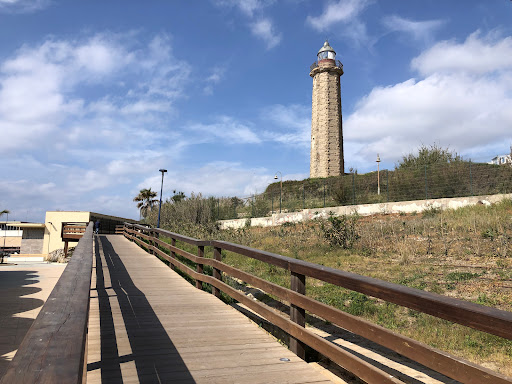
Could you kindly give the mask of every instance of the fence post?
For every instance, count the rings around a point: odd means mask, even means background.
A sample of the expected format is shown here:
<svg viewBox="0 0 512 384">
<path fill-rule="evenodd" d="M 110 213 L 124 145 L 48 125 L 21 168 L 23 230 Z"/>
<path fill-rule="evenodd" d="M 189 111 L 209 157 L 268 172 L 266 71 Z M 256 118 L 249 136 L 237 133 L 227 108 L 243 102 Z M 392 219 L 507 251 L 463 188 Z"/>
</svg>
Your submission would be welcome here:
<svg viewBox="0 0 512 384">
<path fill-rule="evenodd" d="M 387 198 L 387 202 L 389 202 L 389 170 L 386 170 L 386 190 Z"/>
<path fill-rule="evenodd" d="M 221 248 L 215 247 L 214 248 L 214 259 L 218 261 L 222 261 L 221 252 Z M 215 268 L 213 268 L 213 277 L 218 280 L 222 281 L 222 275 L 220 270 Z M 212 294 L 217 297 L 220 297 L 220 290 L 212 285 Z"/>
<path fill-rule="evenodd" d="M 352 172 L 352 178 L 353 194 L 353 205 L 357 204 L 356 203 L 355 194 L 355 174 L 356 173 Z"/>
<path fill-rule="evenodd" d="M 305 186 L 303 183 L 303 209 L 305 209 Z"/>
<path fill-rule="evenodd" d="M 176 240 L 177 239 L 173 238 L 171 240 L 171 245 L 174 247 L 176 247 Z M 173 251 L 171 251 L 171 256 L 175 261 L 176 259 L 176 253 Z M 171 262 L 170 267 L 173 270 L 175 270 L 175 267 Z"/>
<path fill-rule="evenodd" d="M 326 189 L 325 178 L 323 181 L 323 208 L 325 208 L 326 204 Z"/>
<path fill-rule="evenodd" d="M 299 274 L 291 271 L 291 290 L 303 295 L 306 295 L 305 275 Z M 300 326 L 305 328 L 305 310 L 291 303 L 290 308 L 290 316 L 291 320 Z M 305 345 L 300 341 L 294 337 L 290 336 L 290 350 L 303 360 L 305 360 Z"/>
<path fill-rule="evenodd" d="M 154 247 L 155 243 L 154 244 L 153 238 L 155 235 L 155 233 L 151 230 L 149 230 L 148 233 L 149 237 L 150 235 L 149 245 Z M 153 248 L 149 248 L 149 252 L 151 255 L 155 255 L 155 252 L 151 249 Z"/>
<path fill-rule="evenodd" d="M 470 193 L 472 197 L 473 195 L 473 186 L 472 169 L 472 164 L 471 159 L 469 163 L 470 183 Z"/>
<path fill-rule="evenodd" d="M 425 164 L 424 170 L 425 170 L 424 174 L 425 182 L 425 192 L 426 200 L 428 200 L 428 191 L 427 174 L 427 165 Z"/>
<path fill-rule="evenodd" d="M 204 258 L 204 246 L 198 246 L 198 257 Z M 201 264 L 197 263 L 196 270 L 197 273 L 199 274 L 203 274 L 203 264 Z M 198 289 L 202 289 L 202 281 L 198 279 L 196 279 L 196 288 Z"/>
</svg>

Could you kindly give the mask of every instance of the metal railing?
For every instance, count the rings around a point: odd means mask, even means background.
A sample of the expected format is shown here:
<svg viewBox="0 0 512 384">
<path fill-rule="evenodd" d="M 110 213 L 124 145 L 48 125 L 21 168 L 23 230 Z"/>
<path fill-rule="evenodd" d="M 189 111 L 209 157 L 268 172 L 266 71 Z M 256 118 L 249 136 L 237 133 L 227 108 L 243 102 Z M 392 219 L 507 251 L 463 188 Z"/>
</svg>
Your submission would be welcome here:
<svg viewBox="0 0 512 384">
<path fill-rule="evenodd" d="M 358 292 L 484 332 L 512 340 L 512 313 L 505 311 L 359 275 L 223 241 L 203 241 L 160 229 L 151 228 L 125 223 L 124 236 L 168 262 L 170 266 L 193 279 L 198 289 L 203 289 L 206 284 L 211 286 L 212 293 L 218 297 L 223 293 L 245 305 L 290 335 L 290 349 L 304 359 L 306 344 L 367 382 L 398 383 L 402 382 L 364 360 L 305 328 L 305 310 L 349 331 L 390 349 L 447 376 L 465 383 L 476 384 L 499 384 L 512 383 L 512 379 L 477 365 L 461 359 L 315 300 L 306 296 L 306 276 Z M 222 262 L 222 251 L 233 252 L 290 271 L 290 289 L 272 283 Z M 253 300 L 240 291 L 225 283 L 224 276 L 230 276 L 249 284 L 290 304 L 290 318 L 278 314 L 263 303 Z M 197 256 L 176 246 L 178 241 L 197 247 Z M 205 257 L 205 246 L 213 246 L 213 257 Z M 212 275 L 206 275 L 204 266 L 212 267 Z M 163 241 L 164 237 L 170 238 L 171 244 Z"/>
</svg>

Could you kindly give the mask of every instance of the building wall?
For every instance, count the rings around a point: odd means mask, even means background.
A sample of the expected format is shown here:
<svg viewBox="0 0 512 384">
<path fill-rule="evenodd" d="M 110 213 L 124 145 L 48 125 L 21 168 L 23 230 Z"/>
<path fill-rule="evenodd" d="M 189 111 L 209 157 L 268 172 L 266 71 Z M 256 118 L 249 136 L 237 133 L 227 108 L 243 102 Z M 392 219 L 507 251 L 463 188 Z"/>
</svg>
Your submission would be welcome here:
<svg viewBox="0 0 512 384">
<path fill-rule="evenodd" d="M 45 228 L 24 228 L 23 233 L 20 250 L 20 254 L 42 254 L 43 252 L 44 240 L 44 236 Z"/>
<path fill-rule="evenodd" d="M 329 62 L 325 64 L 321 62 L 319 66 L 313 69 L 310 74 L 313 78 L 312 108 L 311 148 L 310 171 L 310 178 L 321 177 L 338 176 L 344 173 L 341 99 L 340 88 L 340 77 L 343 72 L 341 68 L 335 67 L 334 64 Z"/>
<path fill-rule="evenodd" d="M 5 242 L 5 247 L 8 248 L 16 247 L 20 247 L 22 239 L 22 237 L 20 236 L 9 236 L 5 237 L 0 237 L 0 247 L 3 247 Z"/>
<path fill-rule="evenodd" d="M 64 248 L 64 243 L 61 238 L 62 224 L 64 222 L 83 222 L 88 223 L 90 220 L 90 212 L 72 211 L 47 211 L 45 219 L 45 227 L 43 247 L 42 253 L 47 254 L 55 250 Z M 71 241 L 69 246 L 74 246 L 77 244 Z"/>
</svg>

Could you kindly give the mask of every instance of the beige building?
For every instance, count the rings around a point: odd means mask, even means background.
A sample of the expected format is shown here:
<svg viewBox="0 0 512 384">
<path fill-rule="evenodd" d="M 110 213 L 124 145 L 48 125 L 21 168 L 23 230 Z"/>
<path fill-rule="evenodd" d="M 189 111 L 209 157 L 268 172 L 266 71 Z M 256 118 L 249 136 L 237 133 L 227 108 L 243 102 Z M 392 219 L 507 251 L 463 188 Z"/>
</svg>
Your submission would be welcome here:
<svg viewBox="0 0 512 384">
<path fill-rule="evenodd" d="M 336 53 L 327 40 L 317 54 L 317 60 L 311 67 L 310 75 L 313 79 L 312 106 L 311 143 L 310 174 L 312 178 L 344 175 L 342 120 L 340 78 L 343 74 L 343 66 L 340 61 L 336 61 Z"/>
<path fill-rule="evenodd" d="M 46 214 L 44 226 L 44 237 L 42 249 L 42 254 L 48 254 L 53 251 L 59 249 L 63 249 L 65 244 L 62 238 L 62 232 L 63 224 L 68 223 L 82 223 L 86 224 L 92 221 L 100 220 L 100 233 L 108 234 L 115 233 L 116 225 L 120 225 L 125 222 L 129 222 L 133 223 L 138 221 L 135 220 L 101 214 L 93 212 L 77 211 L 47 211 Z M 77 244 L 70 243 L 70 247 Z"/>
</svg>

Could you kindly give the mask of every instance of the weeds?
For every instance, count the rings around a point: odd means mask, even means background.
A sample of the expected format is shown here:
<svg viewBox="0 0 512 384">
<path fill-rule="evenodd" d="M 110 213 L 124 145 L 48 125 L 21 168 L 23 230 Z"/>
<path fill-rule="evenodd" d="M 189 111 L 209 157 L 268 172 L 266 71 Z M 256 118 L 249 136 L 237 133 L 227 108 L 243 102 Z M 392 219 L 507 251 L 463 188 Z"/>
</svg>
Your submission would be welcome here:
<svg viewBox="0 0 512 384">
<path fill-rule="evenodd" d="M 352 248 L 356 240 L 360 237 L 356 230 L 357 216 L 348 216 L 344 215 L 337 217 L 331 214 L 327 221 L 328 221 L 329 225 L 325 223 L 320 224 L 323 232 L 324 238 L 328 241 L 331 246 L 339 246 L 344 249 L 348 249 Z"/>
</svg>

